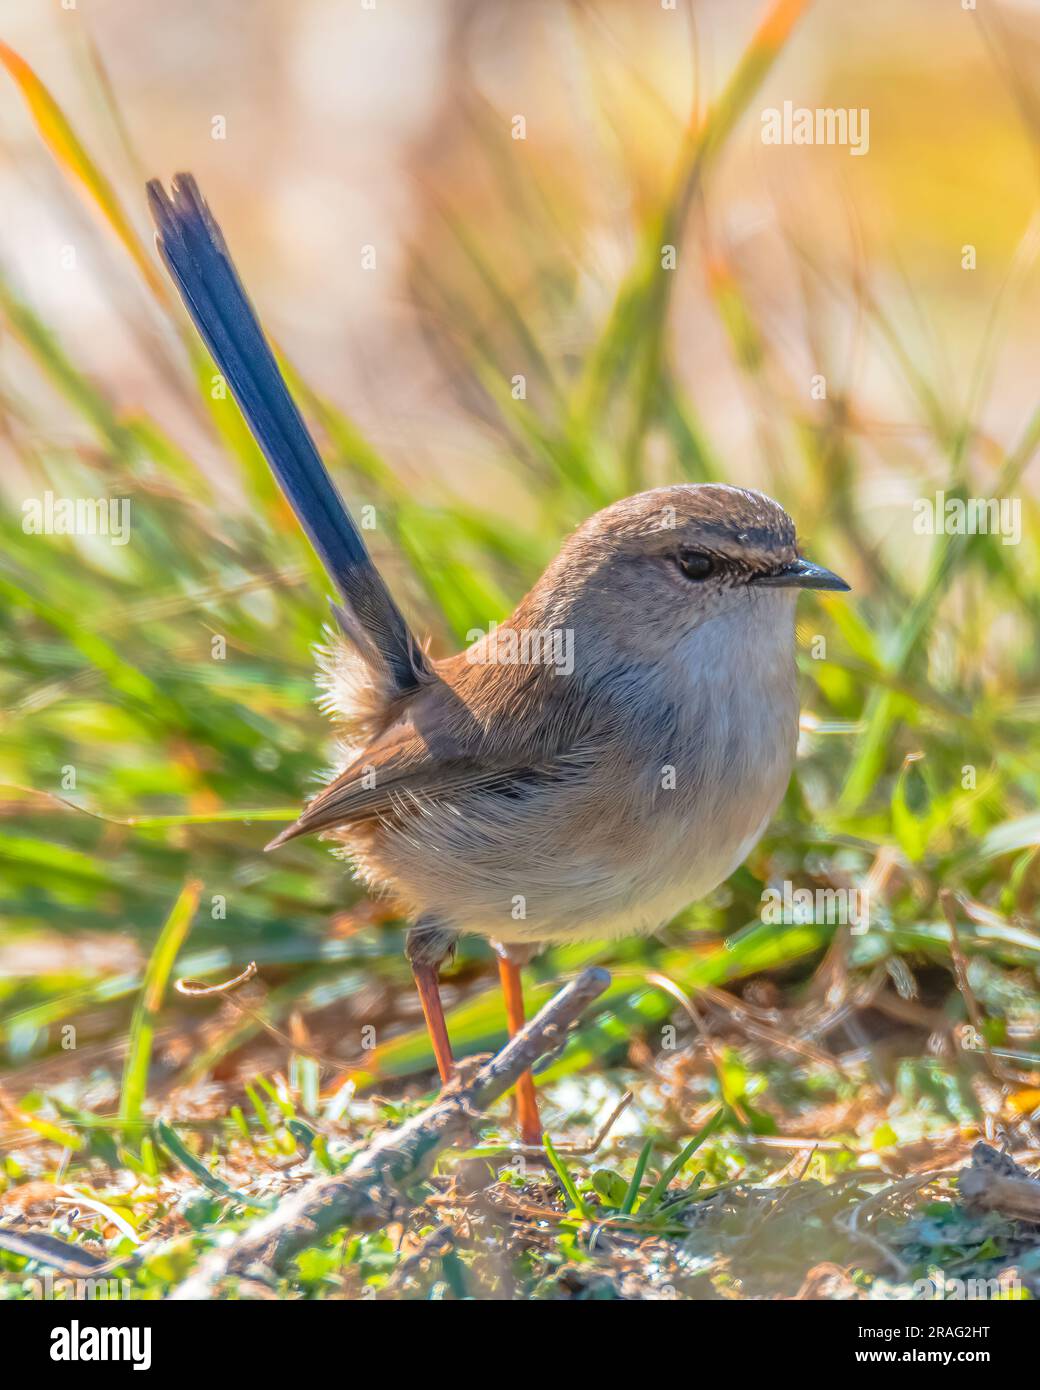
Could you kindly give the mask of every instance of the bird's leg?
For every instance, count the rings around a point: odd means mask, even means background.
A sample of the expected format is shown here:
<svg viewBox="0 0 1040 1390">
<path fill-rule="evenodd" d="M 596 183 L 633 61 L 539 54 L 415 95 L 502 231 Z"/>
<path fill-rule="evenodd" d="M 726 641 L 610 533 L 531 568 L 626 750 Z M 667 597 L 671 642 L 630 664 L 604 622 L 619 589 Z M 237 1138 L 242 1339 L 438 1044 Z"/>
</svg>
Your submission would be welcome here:
<svg viewBox="0 0 1040 1390">
<path fill-rule="evenodd" d="M 499 973 L 506 1009 L 508 1031 L 511 1038 L 524 1026 L 525 1021 L 521 969 L 536 953 L 538 948 L 513 944 L 507 945 L 495 942 L 494 946 L 498 956 Z M 530 1071 L 525 1071 L 519 1079 L 515 1088 L 517 1118 L 522 1142 L 526 1145 L 542 1146 L 542 1131 L 533 1076 Z"/>
<path fill-rule="evenodd" d="M 452 953 L 457 934 L 433 920 L 422 918 L 409 931 L 406 938 L 405 953 L 410 963 L 442 1084 L 446 1084 L 454 1075 L 454 1061 L 444 1015 L 439 986 L 439 972 L 441 964 Z"/>
</svg>

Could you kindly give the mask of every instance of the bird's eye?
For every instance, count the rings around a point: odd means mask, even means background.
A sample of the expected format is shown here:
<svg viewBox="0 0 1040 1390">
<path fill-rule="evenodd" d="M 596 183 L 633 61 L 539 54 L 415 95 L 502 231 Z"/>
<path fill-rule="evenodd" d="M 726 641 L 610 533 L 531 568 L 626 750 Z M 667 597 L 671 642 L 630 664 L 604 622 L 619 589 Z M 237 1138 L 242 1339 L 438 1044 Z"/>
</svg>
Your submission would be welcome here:
<svg viewBox="0 0 1040 1390">
<path fill-rule="evenodd" d="M 683 549 L 678 552 L 677 559 L 678 566 L 685 577 L 693 581 L 702 581 L 715 571 L 715 562 L 712 556 L 704 552 L 693 549 Z"/>
</svg>

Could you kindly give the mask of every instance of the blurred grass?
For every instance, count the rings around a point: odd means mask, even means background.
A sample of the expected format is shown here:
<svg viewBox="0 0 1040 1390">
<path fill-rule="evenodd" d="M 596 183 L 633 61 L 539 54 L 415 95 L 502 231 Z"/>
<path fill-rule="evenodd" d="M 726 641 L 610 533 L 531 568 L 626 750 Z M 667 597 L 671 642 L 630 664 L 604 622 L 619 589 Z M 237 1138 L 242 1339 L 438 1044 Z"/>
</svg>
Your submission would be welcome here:
<svg viewBox="0 0 1040 1390">
<path fill-rule="evenodd" d="M 694 905 L 662 940 L 556 948 L 535 964 L 534 1006 L 560 977 L 595 959 L 617 967 L 605 1009 L 572 1039 L 545 1079 L 559 1079 L 662 1025 L 675 1002 L 644 982 L 656 970 L 690 991 L 773 970 L 805 981 L 835 936 L 828 926 L 765 927 L 758 919 L 763 886 L 784 879 L 861 884 L 883 851 L 897 864 L 876 899 L 870 933 L 848 947 L 851 968 L 898 961 L 948 965 L 948 934 L 935 895 L 950 886 L 993 915 L 963 931 L 971 952 L 1035 980 L 1040 944 L 1030 931 L 1036 897 L 1040 633 L 1038 530 L 1028 525 L 1014 566 L 996 537 L 936 537 L 920 591 L 862 539 L 856 500 L 872 435 L 853 398 L 831 399 L 814 412 L 783 390 L 785 355 L 759 322 L 737 265 L 691 238 L 706 180 L 805 6 L 773 2 L 713 109 L 676 133 L 674 172 L 635 229 L 632 268 L 609 288 L 607 311 L 593 320 L 581 298 L 580 241 L 539 221 L 552 199 L 552 169 L 491 159 L 491 179 L 528 181 L 518 209 L 508 251 L 463 207 L 434 207 L 438 238 L 414 250 L 411 285 L 454 381 L 530 506 L 518 522 L 443 489 L 418 500 L 394 464 L 286 361 L 294 389 L 350 504 L 377 508 L 376 556 L 437 653 L 509 611 L 575 521 L 614 498 L 664 477 L 701 480 L 725 477 L 725 466 L 676 367 L 670 332 L 677 277 L 660 264 L 667 243 L 704 271 L 722 336 L 763 422 L 760 484 L 811 529 L 813 553 L 854 579 L 853 600 L 811 600 L 799 634 L 826 637 L 825 660 L 803 649 L 804 702 L 816 721 L 780 816 L 750 860 L 709 903 Z M 267 822 L 290 814 L 313 785 L 328 733 L 312 702 L 312 646 L 321 639 L 326 584 L 245 429 L 143 248 L 117 192 L 26 62 L 5 47 L 0 53 L 65 175 L 152 290 L 156 322 L 174 321 L 186 409 L 219 440 L 242 503 L 224 501 L 204 468 L 144 409 L 121 413 L 0 267 L 0 317 L 28 370 L 83 430 L 75 445 L 14 389 L 3 394 L 4 427 L 38 493 L 132 498 L 133 542 L 26 535 L 16 506 L 0 519 L 0 698 L 2 705 L 0 883 L 4 960 L 25 959 L 31 968 L 0 973 L 0 1045 L 11 1068 L 55 1055 L 61 1023 L 121 1039 L 135 994 L 161 974 L 224 972 L 255 958 L 271 984 L 263 1003 L 180 1060 L 174 1078 L 206 1076 L 261 1030 L 336 1004 L 347 1012 L 337 1054 L 361 1084 L 428 1070 L 431 1055 L 413 1014 L 399 932 L 340 917 L 359 894 L 323 846 L 302 841 L 266 859 Z M 481 1051 L 502 1041 L 504 1021 L 485 944 L 463 942 L 449 1027 L 460 1051 Z M 977 434 L 906 360 L 910 391 L 951 493 L 962 490 Z M 153 1024 L 139 1013 L 126 1063 L 123 1118 L 140 1114 Z M 973 636 L 985 623 L 1014 623 L 1018 643 L 995 677 L 980 675 Z M 1040 440 L 1039 413 L 994 472 L 994 491 L 1017 488 Z M 185 921 L 169 908 L 189 878 L 203 884 L 189 958 L 170 959 Z M 77 943 L 114 935 L 129 946 L 125 971 L 99 972 Z M 385 989 L 379 1045 L 357 1064 L 374 985 Z M 876 342 L 899 346 L 899 330 L 870 299 L 862 306 Z M 476 113 L 472 137 L 485 150 L 504 138 Z M 39 946 L 63 947 L 61 967 L 32 969 Z M 580 341 L 558 339 L 548 327 L 570 314 Z M 520 400 L 510 386 L 520 373 L 529 388 Z"/>
<path fill-rule="evenodd" d="M 174 904 L 153 948 L 130 1028 L 120 1101 L 119 1119 L 123 1125 L 134 1125 L 140 1121 L 147 1090 L 155 1031 L 174 964 L 187 937 L 199 900 L 202 884 L 192 880 L 184 888 Z"/>
</svg>

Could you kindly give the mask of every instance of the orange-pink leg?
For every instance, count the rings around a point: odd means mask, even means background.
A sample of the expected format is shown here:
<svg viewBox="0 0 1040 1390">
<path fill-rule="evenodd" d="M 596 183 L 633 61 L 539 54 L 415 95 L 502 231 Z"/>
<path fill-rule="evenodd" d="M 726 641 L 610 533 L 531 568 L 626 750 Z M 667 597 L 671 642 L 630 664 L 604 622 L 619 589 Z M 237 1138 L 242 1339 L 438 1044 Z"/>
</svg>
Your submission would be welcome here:
<svg viewBox="0 0 1040 1390">
<path fill-rule="evenodd" d="M 519 1079 L 515 1088 L 517 1117 L 522 1141 L 525 1145 L 542 1146 L 542 1131 L 533 1076 L 530 1071 L 525 1071 Z M 520 966 L 500 954 L 498 959 L 500 978 L 505 1001 L 509 1036 L 513 1037 L 524 1025 L 525 1017 Z"/>
<path fill-rule="evenodd" d="M 434 1052 L 442 1085 L 454 1077 L 454 1062 L 439 990 L 439 966 L 435 964 L 413 964 L 413 974 Z"/>
</svg>

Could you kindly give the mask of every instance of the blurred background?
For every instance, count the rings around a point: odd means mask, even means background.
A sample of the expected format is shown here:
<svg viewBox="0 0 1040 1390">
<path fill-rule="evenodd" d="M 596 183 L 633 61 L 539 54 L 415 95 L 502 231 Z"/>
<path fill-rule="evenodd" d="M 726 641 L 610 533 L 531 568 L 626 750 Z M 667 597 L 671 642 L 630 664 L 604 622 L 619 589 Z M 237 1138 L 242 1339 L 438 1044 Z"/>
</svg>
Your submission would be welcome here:
<svg viewBox="0 0 1040 1390">
<path fill-rule="evenodd" d="M 723 479 L 766 489 L 790 510 L 812 555 L 853 582 L 852 601 L 811 598 L 799 612 L 805 717 L 799 769 L 777 824 L 733 880 L 652 941 L 556 949 L 535 965 L 535 999 L 588 959 L 615 967 L 608 1003 L 553 1065 L 549 1124 L 591 1117 L 624 1086 L 592 1060 L 655 1071 L 673 1105 L 684 1092 L 656 1048 L 676 1002 L 645 979 L 655 969 L 689 990 L 732 988 L 789 1014 L 790 1031 L 864 1062 L 888 1097 L 898 1073 L 905 1133 L 921 1122 L 926 1073 L 963 1074 L 951 1040 L 965 1017 L 937 891 L 955 889 L 992 1043 L 1036 1036 L 1039 651 L 1036 368 L 1040 18 L 1036 5 L 768 3 L 398 0 L 15 3 L 0 3 L 0 446 L 4 511 L 0 596 L 0 1045 L 12 1096 L 76 1087 L 80 1113 L 117 1104 L 131 1008 L 157 942 L 173 943 L 177 974 L 231 975 L 255 959 L 260 972 L 237 1003 L 171 999 L 157 1032 L 149 1093 L 158 1101 L 283 1063 L 293 1045 L 362 1086 L 428 1071 L 430 1061 L 403 957 L 401 923 L 378 922 L 325 846 L 301 841 L 268 858 L 262 845 L 312 790 L 330 755 L 329 730 L 314 703 L 312 646 L 321 640 L 328 587 L 190 329 L 152 250 L 142 184 L 185 168 L 197 175 L 349 506 L 376 508 L 371 545 L 412 623 L 441 655 L 510 611 L 572 526 L 611 499 L 663 481 Z M 781 883 L 872 887 L 871 931 L 855 940 L 829 923 L 761 924 L 762 889 Z M 466 941 L 445 983 L 459 1050 L 494 1047 L 505 1031 L 488 947 Z M 914 533 L 914 502 L 936 493 L 1019 500 L 1023 541 Z M 58 497 L 131 499 L 131 539 L 25 534 L 23 503 L 50 490 Z M 868 109 L 870 149 L 763 144 L 763 112 L 784 105 Z M 721 1082 L 708 1064 L 690 1092 L 703 1100 Z"/>
<path fill-rule="evenodd" d="M 189 167 L 217 208 L 266 320 L 311 384 L 344 408 L 423 499 L 484 485 L 502 516 L 531 505 L 509 454 L 489 432 L 453 358 L 476 335 L 519 372 L 531 365 L 497 291 L 519 307 L 536 343 L 564 372 L 588 350 L 634 257 L 643 225 L 667 192 L 688 126 L 723 90 L 765 9 L 755 3 L 475 4 L 234 3 L 168 6 L 93 2 L 76 5 L 8 3 L 2 10 L 5 40 L 31 63 L 118 192 L 133 228 L 150 242 L 139 181 Z M 883 427 L 888 479 L 873 477 L 863 524 L 873 538 L 888 540 L 924 466 L 943 479 L 914 425 L 903 366 L 875 349 L 862 299 L 875 295 L 899 332 L 902 349 L 952 411 L 980 396 L 978 426 L 1008 445 L 1033 406 L 1025 370 L 1036 283 L 1020 285 L 981 391 L 977 364 L 995 303 L 1035 213 L 1036 6 L 1007 4 L 978 14 L 928 0 L 912 8 L 883 2 L 864 11 L 837 3 L 786 7 L 807 12 L 729 138 L 708 192 L 690 212 L 689 245 L 677 268 L 668 343 L 677 376 L 730 476 L 760 483 L 772 397 L 787 394 L 805 411 L 810 375 L 829 371 L 831 396 L 852 395 L 865 423 Z M 143 334 L 159 334 L 145 290 L 127 275 L 123 257 L 44 149 L 12 86 L 2 107 L 4 251 L 8 271 L 119 410 L 148 406 L 172 433 L 220 468 L 212 443 L 194 434 Z M 870 150 L 762 145 L 761 110 L 784 104 L 870 109 Z M 749 399 L 748 361 L 735 357 L 731 277 L 767 349 Z M 976 246 L 977 269 L 961 270 L 961 246 Z M 515 115 L 526 121 L 526 140 L 511 139 Z M 375 248 L 375 269 L 362 267 L 362 247 Z M 75 269 L 62 265 L 63 247 L 75 248 Z"/>
</svg>

